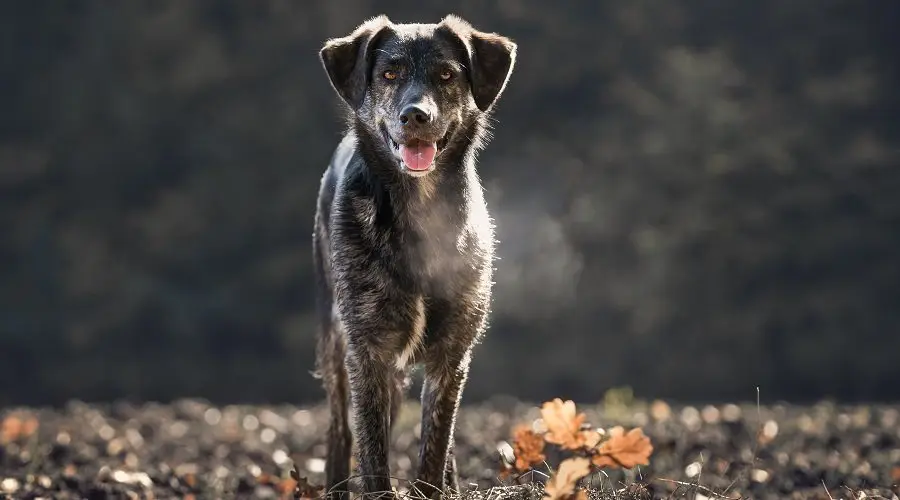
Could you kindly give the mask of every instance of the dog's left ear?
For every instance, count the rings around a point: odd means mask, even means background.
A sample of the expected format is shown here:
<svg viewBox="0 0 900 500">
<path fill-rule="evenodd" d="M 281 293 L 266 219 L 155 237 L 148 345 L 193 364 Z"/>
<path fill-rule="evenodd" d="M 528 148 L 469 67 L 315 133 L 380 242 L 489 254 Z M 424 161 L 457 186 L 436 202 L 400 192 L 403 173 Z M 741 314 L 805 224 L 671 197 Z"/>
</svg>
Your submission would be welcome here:
<svg viewBox="0 0 900 500">
<path fill-rule="evenodd" d="M 517 48 L 517 44 L 508 38 L 495 33 L 487 33 L 475 29 L 467 22 L 455 15 L 449 15 L 441 21 L 440 26 L 448 30 L 462 42 L 468 57 L 469 76 L 473 95 L 476 104 L 481 111 L 487 111 L 497 100 L 505 88 L 515 64 Z"/>
<path fill-rule="evenodd" d="M 391 25 L 391 21 L 386 16 L 382 15 L 368 20 L 362 24 L 346 37 L 329 39 L 320 51 L 320 58 L 328 75 L 330 82 L 341 98 L 355 110 L 359 108 L 364 99 L 366 90 L 369 84 L 372 54 L 380 39 Z"/>
</svg>

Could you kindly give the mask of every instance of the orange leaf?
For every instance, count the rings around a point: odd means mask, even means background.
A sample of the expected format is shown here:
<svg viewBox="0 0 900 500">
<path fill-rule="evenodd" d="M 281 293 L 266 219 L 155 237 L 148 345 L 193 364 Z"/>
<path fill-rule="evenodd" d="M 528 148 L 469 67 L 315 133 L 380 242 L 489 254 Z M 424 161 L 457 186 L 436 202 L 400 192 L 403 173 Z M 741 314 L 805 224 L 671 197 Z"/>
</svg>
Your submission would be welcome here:
<svg viewBox="0 0 900 500">
<path fill-rule="evenodd" d="M 596 467 L 601 468 L 620 468 L 620 464 L 608 455 L 597 454 L 592 456 L 591 461 Z"/>
<path fill-rule="evenodd" d="M 0 424 L 0 443 L 5 444 L 17 441 L 21 439 L 30 437 L 37 431 L 39 424 L 37 419 L 30 415 L 16 416 L 18 415 L 8 415 Z"/>
<path fill-rule="evenodd" d="M 293 494 L 295 491 L 298 483 L 293 479 L 289 478 L 278 481 L 274 486 L 276 490 L 281 496 L 283 498 L 293 498 Z"/>
<path fill-rule="evenodd" d="M 583 440 L 583 446 L 588 449 L 592 449 L 598 446 L 602 440 L 603 436 L 602 431 L 593 429 L 581 431 L 581 436 Z"/>
<path fill-rule="evenodd" d="M 39 426 L 38 420 L 32 416 L 28 416 L 23 423 L 22 432 L 23 437 L 29 437 L 33 435 L 37 430 Z"/>
<path fill-rule="evenodd" d="M 609 430 L 609 439 L 601 443 L 592 459 L 593 464 L 598 467 L 624 468 L 629 469 L 639 465 L 648 465 L 653 448 L 648 437 L 644 435 L 640 428 L 634 428 L 626 433 L 620 425 Z"/>
<path fill-rule="evenodd" d="M 544 403 L 541 410 L 541 414 L 547 429 L 545 440 L 549 443 L 556 444 L 566 449 L 574 450 L 584 446 L 586 436 L 581 431 L 581 426 L 586 417 L 583 413 L 577 414 L 574 402 L 570 400 L 563 402 L 559 397 L 554 400 Z"/>
<path fill-rule="evenodd" d="M 300 498 L 311 499 L 321 497 L 324 491 L 324 487 L 310 484 L 306 477 L 301 477 L 295 466 L 290 472 L 290 477 L 292 478 L 294 498 Z"/>
<path fill-rule="evenodd" d="M 537 434 L 527 425 L 519 425 L 514 430 L 513 445 L 515 460 L 515 468 L 522 472 L 529 470 L 533 464 L 539 463 L 545 460 L 545 456 L 543 452 L 545 444 L 543 437 Z"/>
<path fill-rule="evenodd" d="M 514 468 L 509 466 L 504 463 L 501 467 L 498 477 L 499 479 L 504 480 L 512 477 L 514 472 L 517 472 Z"/>
<path fill-rule="evenodd" d="M 590 472 L 590 459 L 579 457 L 573 457 L 562 461 L 557 470 L 547 482 L 544 488 L 545 494 L 551 500 L 570 500 L 575 493 L 575 488 L 578 481 Z"/>
<path fill-rule="evenodd" d="M 324 490 L 323 486 L 311 485 L 305 477 L 301 477 L 297 482 L 295 490 L 295 498 L 309 498 L 309 499 L 321 497 Z"/>
</svg>

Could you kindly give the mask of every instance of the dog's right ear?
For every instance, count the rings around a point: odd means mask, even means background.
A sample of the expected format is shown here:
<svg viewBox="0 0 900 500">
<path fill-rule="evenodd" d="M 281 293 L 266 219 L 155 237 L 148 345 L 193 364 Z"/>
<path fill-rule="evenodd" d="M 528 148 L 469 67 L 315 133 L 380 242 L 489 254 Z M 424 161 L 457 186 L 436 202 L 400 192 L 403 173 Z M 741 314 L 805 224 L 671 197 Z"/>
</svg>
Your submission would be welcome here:
<svg viewBox="0 0 900 500">
<path fill-rule="evenodd" d="M 320 57 L 333 87 L 341 97 L 347 103 L 356 111 L 362 104 L 369 81 L 371 55 L 380 38 L 387 32 L 392 23 L 387 16 L 382 15 L 368 20 L 363 23 L 348 36 L 328 40 L 320 51 Z"/>
</svg>

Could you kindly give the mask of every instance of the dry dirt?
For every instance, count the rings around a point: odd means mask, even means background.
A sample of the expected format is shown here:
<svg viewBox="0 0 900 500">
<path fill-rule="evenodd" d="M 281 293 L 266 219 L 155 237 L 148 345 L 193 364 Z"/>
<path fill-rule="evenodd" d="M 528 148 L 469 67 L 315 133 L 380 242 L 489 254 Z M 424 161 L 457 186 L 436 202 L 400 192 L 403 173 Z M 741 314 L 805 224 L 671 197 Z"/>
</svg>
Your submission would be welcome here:
<svg viewBox="0 0 900 500">
<path fill-rule="evenodd" d="M 326 414 L 323 407 L 267 406 L 215 406 L 200 400 L 181 400 L 169 405 L 120 403 L 101 405 L 73 402 L 59 409 L 9 408 L 0 410 L 0 498 L 290 498 L 292 484 L 289 473 L 293 466 L 313 484 L 321 484 Z M 593 425 L 607 427 L 617 424 L 642 427 L 655 446 L 650 465 L 629 471 L 605 471 L 589 478 L 593 498 L 756 498 L 898 498 L 900 479 L 900 406 L 843 406 L 827 403 L 808 406 L 735 404 L 687 406 L 637 403 L 627 407 L 578 404 Z M 462 481 L 469 497 L 539 498 L 541 491 L 527 486 L 508 490 L 489 489 L 517 483 L 511 479 L 499 479 L 500 449 L 512 426 L 538 417 L 537 405 L 499 398 L 491 403 L 464 406 L 457 427 L 457 457 Z M 416 460 L 419 406 L 410 402 L 402 411 L 393 440 L 391 466 L 401 490 Z M 545 469 L 518 479 L 519 483 L 542 478 Z M 552 466 L 560 458 L 549 455 L 548 464 Z"/>
</svg>

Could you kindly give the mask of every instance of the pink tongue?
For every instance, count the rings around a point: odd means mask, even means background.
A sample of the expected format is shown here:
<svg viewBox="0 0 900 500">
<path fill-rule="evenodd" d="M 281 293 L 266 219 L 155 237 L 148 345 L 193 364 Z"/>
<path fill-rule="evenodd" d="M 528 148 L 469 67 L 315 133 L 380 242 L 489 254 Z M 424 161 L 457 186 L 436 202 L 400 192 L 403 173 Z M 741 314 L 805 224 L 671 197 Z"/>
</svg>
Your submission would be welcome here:
<svg viewBox="0 0 900 500">
<path fill-rule="evenodd" d="M 436 154 L 436 147 L 434 143 L 420 143 L 414 146 L 400 145 L 399 149 L 404 163 L 410 170 L 417 171 L 427 170 L 431 165 Z"/>
</svg>

